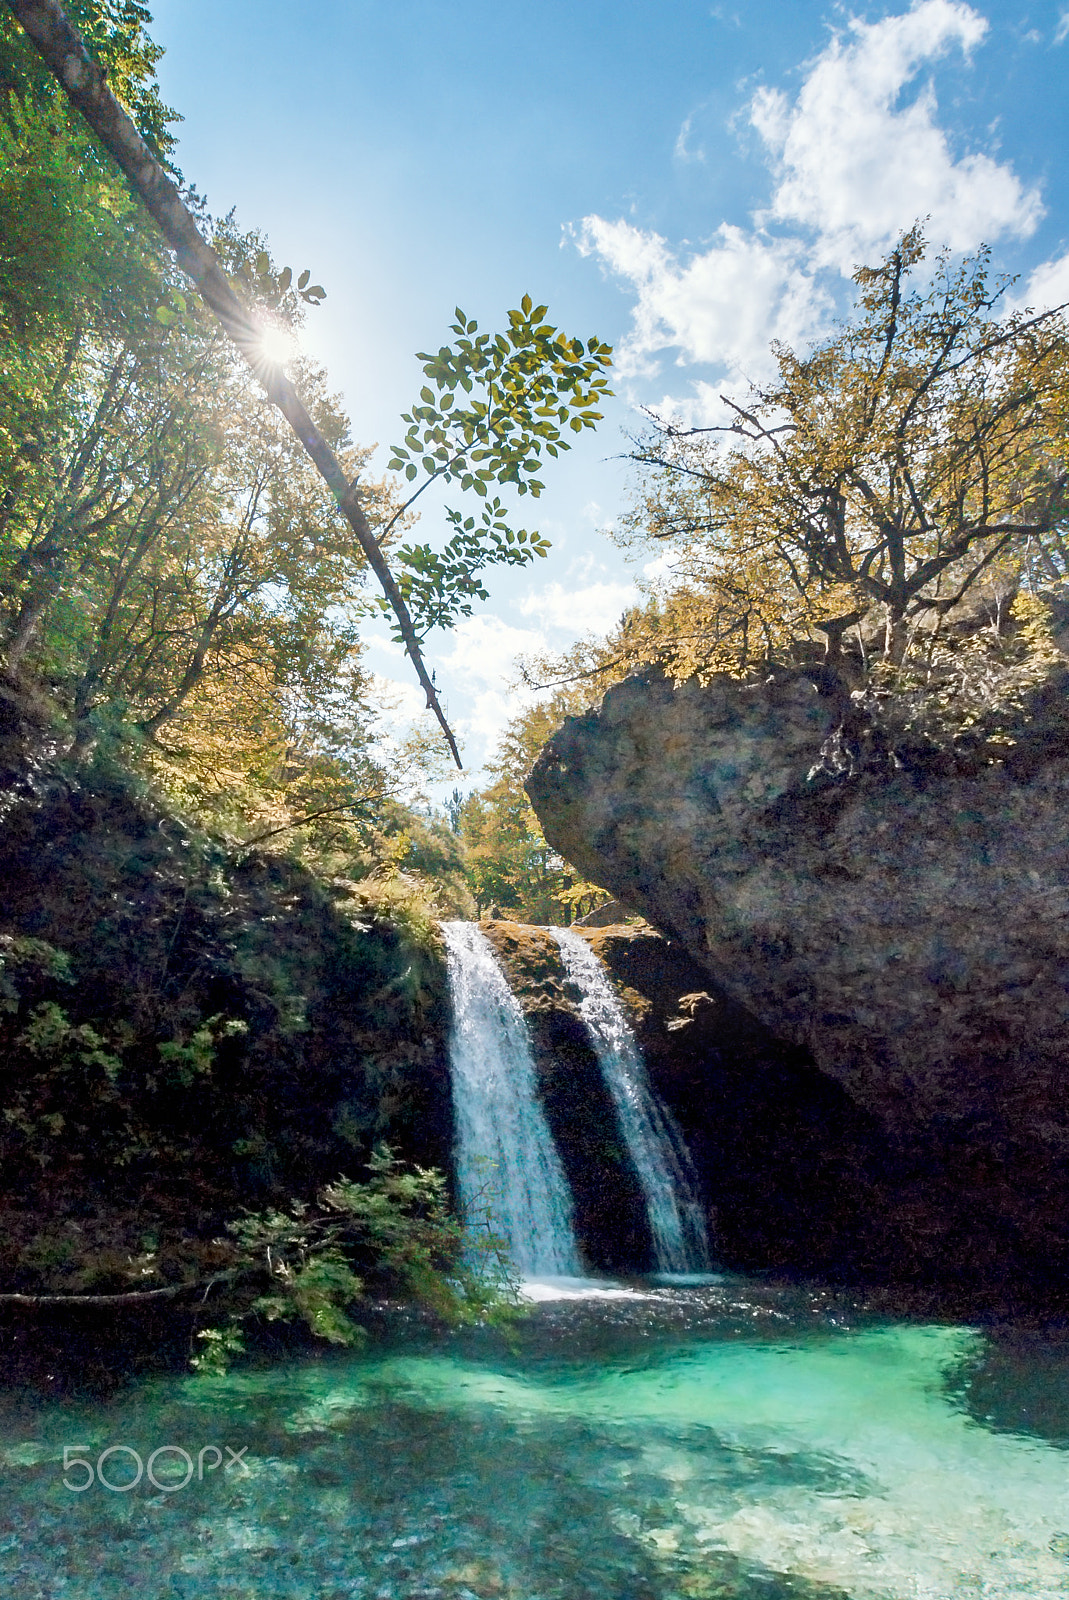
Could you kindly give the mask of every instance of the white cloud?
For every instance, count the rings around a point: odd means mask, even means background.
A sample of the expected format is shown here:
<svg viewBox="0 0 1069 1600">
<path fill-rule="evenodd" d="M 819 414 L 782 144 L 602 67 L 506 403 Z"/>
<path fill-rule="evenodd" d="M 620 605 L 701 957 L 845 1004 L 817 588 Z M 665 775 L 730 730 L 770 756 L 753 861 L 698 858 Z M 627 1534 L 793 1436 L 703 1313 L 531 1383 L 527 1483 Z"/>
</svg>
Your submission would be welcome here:
<svg viewBox="0 0 1069 1600">
<path fill-rule="evenodd" d="M 393 722 L 407 723 L 418 719 L 426 709 L 426 696 L 421 687 L 413 681 L 400 680 L 373 672 L 371 676 L 372 696 L 375 703 Z"/>
<path fill-rule="evenodd" d="M 513 627 L 495 615 L 483 614 L 462 620 L 450 633 L 450 646 L 437 654 L 451 684 L 455 684 L 466 703 L 466 712 L 456 718 L 456 728 L 463 740 L 465 764 L 471 769 L 480 766 L 508 723 L 533 696 L 504 687 L 516 676 L 517 657 L 545 648 L 545 636 L 538 630 Z"/>
<path fill-rule="evenodd" d="M 688 115 L 682 124 L 674 148 L 675 158 L 685 163 L 694 162 L 704 163 L 706 159 L 705 149 L 701 146 L 692 149 L 689 144 L 692 129 L 693 119 L 692 115 Z"/>
<path fill-rule="evenodd" d="M 1069 8 L 1060 13 L 1053 39 L 1054 45 L 1059 45 L 1069 38 Z"/>
<path fill-rule="evenodd" d="M 1015 298 L 1015 304 L 1041 309 L 1051 308 L 1069 303 L 1069 251 L 1060 257 L 1041 264 L 1032 272 L 1023 289 Z"/>
<path fill-rule="evenodd" d="M 581 588 L 566 587 L 557 581 L 527 596 L 519 602 L 518 608 L 522 615 L 538 618 L 545 626 L 565 629 L 571 638 L 589 632 L 603 634 L 613 627 L 624 610 L 635 602 L 638 596 L 634 585 L 617 582 L 597 582 Z"/>
<path fill-rule="evenodd" d="M 936 122 L 937 103 L 930 82 L 907 104 L 899 99 L 924 66 L 957 47 L 967 55 L 984 39 L 989 24 L 976 11 L 957 0 L 922 0 L 905 13 L 871 24 L 852 19 L 848 36 L 836 35 L 812 66 L 793 105 L 780 90 L 761 89 L 751 102 L 751 120 L 773 156 L 778 183 L 764 221 L 798 224 L 815 232 L 814 259 L 847 274 L 886 248 L 915 218 L 929 216 L 928 233 L 934 242 L 960 251 L 1008 233 L 1024 237 L 1033 231 L 1043 211 L 1037 189 L 1026 190 L 1010 167 L 977 152 L 955 159 L 946 135 Z"/>
<path fill-rule="evenodd" d="M 632 286 L 636 295 L 631 332 L 622 345 L 618 369 L 625 378 L 649 377 L 659 369 L 658 353 L 675 349 L 678 363 L 708 363 L 736 378 L 760 379 L 770 372 L 769 342 L 805 345 L 826 328 L 843 280 L 859 263 L 875 261 L 915 219 L 931 216 L 926 229 L 934 244 L 962 251 L 1007 234 L 1028 236 L 1044 211 L 1036 188 L 1027 189 L 1009 166 L 977 151 L 956 155 L 937 119 L 937 102 L 930 81 L 907 97 L 924 68 L 955 50 L 968 56 L 987 35 L 988 22 L 963 0 L 916 0 L 909 10 L 870 24 L 854 18 L 810 65 L 794 99 L 780 90 L 762 89 L 750 100 L 749 117 L 764 142 L 774 183 L 769 205 L 755 214 L 750 229 L 723 223 L 706 247 L 684 256 L 657 233 L 595 215 L 584 218 L 576 243 Z M 710 421 L 718 403 L 715 386 L 680 405 Z M 685 150 L 689 121 L 679 135 Z"/>
<path fill-rule="evenodd" d="M 562 629 L 568 643 L 585 631 L 603 632 L 614 624 L 625 607 L 637 598 L 637 588 L 624 582 L 600 581 L 570 588 L 555 582 L 517 602 L 520 613 L 541 623 L 541 627 L 516 627 L 489 613 L 461 620 L 435 657 L 439 677 L 453 688 L 463 710 L 457 714 L 445 707 L 461 744 L 467 771 L 479 770 L 510 721 L 523 709 L 541 698 L 539 692 L 517 685 L 519 658 L 538 654 L 560 643 L 552 637 L 555 629 Z"/>
<path fill-rule="evenodd" d="M 540 648 L 545 642 L 540 631 L 513 627 L 493 614 L 482 614 L 461 620 L 450 633 L 450 647 L 442 650 L 441 659 L 451 672 L 471 685 L 497 684 L 511 675 L 511 669 L 518 655 Z"/>
<path fill-rule="evenodd" d="M 642 573 L 646 583 L 652 587 L 655 592 L 665 585 L 671 585 L 675 578 L 675 571 L 683 558 L 681 550 L 668 548 L 663 550 L 655 557 L 643 564 Z"/>
<path fill-rule="evenodd" d="M 596 500 L 590 500 L 581 508 L 581 516 L 586 524 L 596 529 L 611 525 L 603 508 Z"/>
<path fill-rule="evenodd" d="M 468 770 L 476 770 L 487 762 L 509 724 L 526 702 L 521 696 L 498 689 L 489 688 L 474 696 L 469 712 L 458 719 L 457 726 L 463 745 L 464 764 Z"/>
<path fill-rule="evenodd" d="M 727 224 L 720 225 L 711 248 L 681 263 L 660 235 L 638 229 L 623 220 L 612 223 L 594 215 L 583 220 L 580 247 L 597 254 L 608 268 L 631 282 L 638 292 L 633 329 L 619 356 L 624 375 L 650 370 L 647 357 L 660 349 L 676 347 L 681 361 L 712 362 L 748 376 L 768 368 L 768 344 L 774 338 L 797 343 L 813 333 L 829 310 L 830 301 L 803 264 L 803 251 L 797 240 L 776 240 Z"/>
</svg>

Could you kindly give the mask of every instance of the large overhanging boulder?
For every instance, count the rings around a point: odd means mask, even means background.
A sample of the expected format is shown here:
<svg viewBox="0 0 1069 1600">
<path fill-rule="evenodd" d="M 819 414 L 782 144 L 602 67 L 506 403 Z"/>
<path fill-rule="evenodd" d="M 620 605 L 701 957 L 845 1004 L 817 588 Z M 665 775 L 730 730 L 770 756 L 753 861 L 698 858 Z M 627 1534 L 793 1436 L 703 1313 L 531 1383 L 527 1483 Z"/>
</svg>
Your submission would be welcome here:
<svg viewBox="0 0 1069 1600">
<path fill-rule="evenodd" d="M 1069 1173 L 1069 757 L 1025 732 L 1020 760 L 967 767 L 946 758 L 902 763 L 849 707 L 849 698 L 834 681 L 790 673 L 753 686 L 726 679 L 677 685 L 651 672 L 610 689 L 600 709 L 568 721 L 545 748 L 527 783 L 548 842 L 586 874 L 682 943 L 725 989 L 781 1037 L 809 1047 L 817 1064 L 908 1145 L 923 1128 L 986 1149 L 985 1162 L 1015 1148 L 1032 1172 Z"/>
</svg>

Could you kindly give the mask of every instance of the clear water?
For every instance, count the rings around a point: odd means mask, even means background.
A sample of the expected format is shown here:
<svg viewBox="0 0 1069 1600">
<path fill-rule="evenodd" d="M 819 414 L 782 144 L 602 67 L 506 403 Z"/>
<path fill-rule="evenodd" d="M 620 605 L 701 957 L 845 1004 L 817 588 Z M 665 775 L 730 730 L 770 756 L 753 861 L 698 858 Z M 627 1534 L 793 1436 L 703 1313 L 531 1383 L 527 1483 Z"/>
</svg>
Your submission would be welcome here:
<svg viewBox="0 0 1069 1600">
<path fill-rule="evenodd" d="M 700 1271 L 709 1266 L 709 1248 L 704 1213 L 696 1198 L 690 1159 L 677 1126 L 650 1086 L 642 1054 L 606 969 L 582 936 L 570 929 L 549 929 L 559 946 L 566 975 L 580 992 L 579 1009 L 595 1049 L 602 1074 L 616 1110 L 624 1140 L 643 1189 L 658 1269 L 663 1272 L 682 1273 Z"/>
<path fill-rule="evenodd" d="M 0 1399 L 0 1592 L 23 1600 L 234 1597 L 561 1600 L 783 1599 L 1006 1600 L 1069 1595 L 1069 1366 L 1064 1339 L 862 1319 L 816 1297 L 727 1282 L 536 1305 L 513 1350 L 488 1333 L 445 1341 L 398 1330 L 384 1346 L 227 1377 L 154 1379 L 103 1405 Z M 162 1444 L 246 1450 L 239 1463 L 172 1493 L 141 1481 L 130 1493 L 63 1488 L 63 1445 L 81 1444 L 92 1461 L 113 1444 L 148 1452 Z M 114 1454 L 103 1467 L 115 1484 L 131 1476 L 132 1458 Z M 155 1464 L 162 1483 L 181 1458 Z"/>
<path fill-rule="evenodd" d="M 443 922 L 452 1009 L 450 1056 L 456 1136 L 455 1168 L 463 1215 L 474 1230 L 483 1220 L 504 1240 L 515 1267 L 524 1275 L 582 1273 L 573 1227 L 571 1195 L 537 1094 L 535 1070 L 525 1018 L 487 939 L 472 923 Z"/>
</svg>

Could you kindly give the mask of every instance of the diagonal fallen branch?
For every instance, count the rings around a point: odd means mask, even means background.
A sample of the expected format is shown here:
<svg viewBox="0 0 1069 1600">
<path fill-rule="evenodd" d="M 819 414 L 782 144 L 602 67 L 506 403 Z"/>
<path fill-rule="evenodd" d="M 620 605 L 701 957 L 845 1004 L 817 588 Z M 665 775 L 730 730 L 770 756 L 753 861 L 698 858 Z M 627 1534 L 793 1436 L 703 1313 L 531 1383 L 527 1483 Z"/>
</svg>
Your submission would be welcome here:
<svg viewBox="0 0 1069 1600">
<path fill-rule="evenodd" d="M 407 651 L 458 768 L 464 764 L 423 659 L 412 618 L 359 501 L 334 454 L 314 424 L 291 382 L 280 369 L 265 365 L 262 350 L 262 329 L 237 296 L 216 254 L 202 236 L 176 188 L 108 86 L 105 75 L 91 57 L 57 0 L 7 0 L 8 5 L 48 68 L 122 170 L 174 251 L 179 262 L 303 445 L 349 523 L 395 615 Z"/>
<path fill-rule="evenodd" d="M 115 1307 L 171 1298 L 190 1292 L 203 1289 L 205 1293 L 218 1283 L 233 1281 L 239 1273 L 230 1271 L 205 1280 L 198 1280 L 146 1290 L 91 1294 L 38 1294 L 19 1292 L 0 1292 L 0 1305 L 18 1305 L 39 1308 L 60 1306 L 95 1307 Z"/>
</svg>

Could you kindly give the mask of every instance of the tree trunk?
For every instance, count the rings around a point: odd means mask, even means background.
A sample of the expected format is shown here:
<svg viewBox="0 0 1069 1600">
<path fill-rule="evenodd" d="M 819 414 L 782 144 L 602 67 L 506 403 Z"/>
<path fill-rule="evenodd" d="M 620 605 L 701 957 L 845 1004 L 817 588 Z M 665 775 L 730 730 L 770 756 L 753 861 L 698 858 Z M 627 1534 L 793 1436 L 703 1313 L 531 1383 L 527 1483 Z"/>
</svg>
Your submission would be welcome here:
<svg viewBox="0 0 1069 1600">
<path fill-rule="evenodd" d="M 884 657 L 899 667 L 904 660 L 909 640 L 909 627 L 903 612 L 897 608 L 887 604 L 886 611 Z"/>
<path fill-rule="evenodd" d="M 29 593 L 24 597 L 5 652 L 4 671 L 9 680 L 17 679 L 23 659 L 33 640 L 41 621 L 47 612 L 59 589 L 60 575 L 56 573 L 41 573 L 31 584 Z"/>
<path fill-rule="evenodd" d="M 108 87 L 104 74 L 90 56 L 57 0 L 6 0 L 10 8 L 53 75 L 122 170 L 156 222 L 178 260 L 241 353 L 271 399 L 283 413 L 334 496 L 339 509 L 349 523 L 396 616 L 407 651 L 458 768 L 464 768 L 460 754 L 425 665 L 411 616 L 355 491 L 285 374 L 265 364 L 260 326 L 238 298 L 215 252 L 204 240 L 176 188 Z"/>
</svg>

